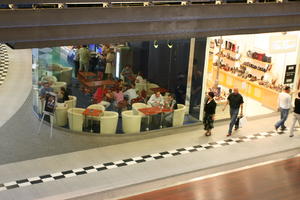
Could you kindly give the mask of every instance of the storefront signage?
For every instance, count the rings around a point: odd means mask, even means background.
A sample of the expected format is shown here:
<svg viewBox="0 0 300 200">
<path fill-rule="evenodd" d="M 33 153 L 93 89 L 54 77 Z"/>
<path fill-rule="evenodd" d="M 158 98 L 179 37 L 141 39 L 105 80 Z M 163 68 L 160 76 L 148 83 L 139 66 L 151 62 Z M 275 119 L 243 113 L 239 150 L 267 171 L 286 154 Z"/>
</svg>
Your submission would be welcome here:
<svg viewBox="0 0 300 200">
<path fill-rule="evenodd" d="M 297 43 L 298 36 L 296 35 L 282 35 L 280 36 L 271 36 L 270 39 L 270 47 L 269 51 L 271 54 L 274 53 L 283 53 L 294 52 L 296 51 Z"/>
<path fill-rule="evenodd" d="M 57 99 L 56 94 L 51 92 L 47 92 L 45 96 L 44 112 L 45 113 L 49 115 L 54 115 L 55 107 L 56 107 Z"/>
<path fill-rule="evenodd" d="M 284 80 L 284 84 L 292 84 L 294 82 L 296 67 L 296 65 L 287 65 L 286 68 L 285 76 Z"/>
</svg>

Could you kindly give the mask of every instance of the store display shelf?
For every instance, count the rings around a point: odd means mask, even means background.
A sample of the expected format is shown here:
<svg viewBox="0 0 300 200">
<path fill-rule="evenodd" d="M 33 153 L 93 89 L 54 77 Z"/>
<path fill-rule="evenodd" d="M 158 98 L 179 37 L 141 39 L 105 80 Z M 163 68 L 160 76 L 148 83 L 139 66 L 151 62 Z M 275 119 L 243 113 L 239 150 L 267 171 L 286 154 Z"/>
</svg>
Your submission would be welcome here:
<svg viewBox="0 0 300 200">
<path fill-rule="evenodd" d="M 229 58 L 225 57 L 227 56 L 222 56 L 222 58 L 224 58 L 227 63 L 227 61 L 230 62 L 239 62 L 239 60 L 233 60 Z"/>
<path fill-rule="evenodd" d="M 266 73 L 264 71 L 257 69 L 251 67 L 246 65 L 240 65 L 243 67 L 247 67 L 245 68 L 250 69 L 260 73 L 262 74 Z"/>
<path fill-rule="evenodd" d="M 254 63 L 252 64 L 263 66 L 272 65 L 272 63 L 265 62 L 252 58 L 247 56 L 247 57 L 244 58 L 248 60 L 248 62 Z"/>
<path fill-rule="evenodd" d="M 231 50 L 226 49 L 222 49 L 223 52 L 226 53 L 232 54 L 235 55 L 240 54 L 237 52 L 235 52 Z"/>
</svg>

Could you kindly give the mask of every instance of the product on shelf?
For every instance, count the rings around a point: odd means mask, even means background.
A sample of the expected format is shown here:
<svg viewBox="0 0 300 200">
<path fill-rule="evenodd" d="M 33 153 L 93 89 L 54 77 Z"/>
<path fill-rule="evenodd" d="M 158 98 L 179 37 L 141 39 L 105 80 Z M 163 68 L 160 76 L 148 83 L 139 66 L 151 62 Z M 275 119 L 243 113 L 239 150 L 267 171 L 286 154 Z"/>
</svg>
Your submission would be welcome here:
<svg viewBox="0 0 300 200">
<path fill-rule="evenodd" d="M 247 56 L 250 58 L 260 61 L 264 62 L 271 63 L 271 59 L 272 61 L 271 57 L 266 56 L 265 53 L 263 53 L 253 52 L 249 50 L 248 52 L 247 50 Z"/>
</svg>

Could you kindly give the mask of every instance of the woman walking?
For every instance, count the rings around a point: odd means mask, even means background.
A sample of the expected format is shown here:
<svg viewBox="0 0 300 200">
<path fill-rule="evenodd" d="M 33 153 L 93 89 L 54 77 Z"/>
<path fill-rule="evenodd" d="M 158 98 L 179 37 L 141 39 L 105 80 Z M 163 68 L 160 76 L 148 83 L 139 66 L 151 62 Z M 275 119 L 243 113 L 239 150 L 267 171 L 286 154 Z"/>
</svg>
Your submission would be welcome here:
<svg viewBox="0 0 300 200">
<path fill-rule="evenodd" d="M 291 128 L 290 129 L 290 137 L 293 137 L 294 135 L 294 128 L 297 120 L 300 126 L 300 93 L 299 91 L 298 96 L 299 97 L 295 98 L 294 105 L 294 111 L 293 116 L 294 116 Z"/>
<path fill-rule="evenodd" d="M 208 92 L 207 101 L 205 102 L 204 111 L 204 116 L 203 120 L 204 126 L 204 130 L 206 130 L 205 134 L 206 136 L 210 136 L 211 135 L 211 131 L 214 127 L 213 125 L 215 117 L 216 105 L 217 105 L 214 99 L 214 93 L 212 92 Z"/>
</svg>

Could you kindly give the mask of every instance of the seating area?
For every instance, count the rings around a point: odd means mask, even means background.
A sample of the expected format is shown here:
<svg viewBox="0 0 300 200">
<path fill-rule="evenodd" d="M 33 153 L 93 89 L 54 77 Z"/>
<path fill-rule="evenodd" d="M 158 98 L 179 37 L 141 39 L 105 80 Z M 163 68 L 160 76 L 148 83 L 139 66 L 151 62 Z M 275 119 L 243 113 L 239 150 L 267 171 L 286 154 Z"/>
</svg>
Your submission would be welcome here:
<svg viewBox="0 0 300 200">
<path fill-rule="evenodd" d="M 99 71 L 100 63 L 94 65 L 91 59 L 88 68 L 80 69 L 78 63 L 70 62 L 64 58 L 57 58 L 60 54 L 57 48 L 41 49 L 42 53 L 39 62 L 38 70 L 34 71 L 34 75 L 36 79 L 36 85 L 34 85 L 34 109 L 41 118 L 45 102 L 41 93 L 43 91 L 56 93 L 58 101 L 54 114 L 54 125 L 78 132 L 98 134 L 133 134 L 162 128 L 182 126 L 185 122 L 187 110 L 184 104 L 176 103 L 176 108 L 170 101 L 170 96 L 175 97 L 175 94 L 170 95 L 174 90 L 170 91 L 160 85 L 149 80 L 136 70 L 133 70 L 130 65 L 124 65 L 119 72 L 120 80 L 114 75 L 105 73 Z M 159 98 L 159 103 L 155 100 L 149 101 L 153 98 Z"/>
<path fill-rule="evenodd" d="M 122 133 L 127 134 L 138 133 L 146 130 L 142 130 L 143 125 L 145 128 L 149 122 L 147 120 L 149 116 L 138 110 L 146 108 L 150 108 L 152 107 L 144 103 L 134 103 L 131 110 L 122 111 L 120 117 L 118 112 L 112 111 L 106 111 L 104 106 L 100 104 L 93 104 L 89 106 L 85 109 L 76 107 L 76 96 L 69 96 L 70 100 L 69 100 L 64 103 L 59 103 L 56 108 L 54 115 L 54 125 L 57 126 L 68 128 L 73 131 L 80 132 L 92 132 L 96 134 L 111 134 Z M 184 122 L 185 112 L 185 106 L 181 104 L 178 104 L 178 109 L 173 111 L 173 115 L 172 126 L 182 126 Z M 93 110 L 99 110 L 102 112 L 98 116 L 86 115 L 83 114 L 86 109 Z M 118 127 L 122 127 L 121 131 L 117 131 Z"/>
</svg>

